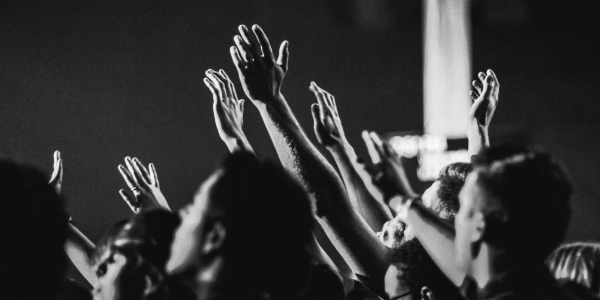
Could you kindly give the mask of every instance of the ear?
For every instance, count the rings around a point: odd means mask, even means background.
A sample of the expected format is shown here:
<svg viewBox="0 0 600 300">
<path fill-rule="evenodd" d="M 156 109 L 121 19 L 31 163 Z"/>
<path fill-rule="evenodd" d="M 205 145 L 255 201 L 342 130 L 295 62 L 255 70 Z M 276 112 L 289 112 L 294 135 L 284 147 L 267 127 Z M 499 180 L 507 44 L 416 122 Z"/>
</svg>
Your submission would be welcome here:
<svg viewBox="0 0 600 300">
<path fill-rule="evenodd" d="M 435 300 L 435 298 L 433 292 L 426 286 L 425 286 L 421 288 L 421 299 L 424 300 Z"/>
<path fill-rule="evenodd" d="M 223 223 L 216 221 L 208 232 L 207 232 L 202 249 L 203 254 L 207 255 L 221 248 L 225 242 L 226 234 L 226 229 Z"/>
<path fill-rule="evenodd" d="M 481 242 L 483 239 L 486 229 L 486 221 L 485 217 L 482 212 L 477 211 L 479 212 L 474 213 L 473 218 L 473 229 L 472 227 L 470 238 L 471 242 Z"/>
<path fill-rule="evenodd" d="M 144 276 L 145 283 L 144 290 L 144 296 L 146 296 L 154 294 L 161 286 L 164 281 L 165 278 L 163 274 L 154 266 L 149 266 L 148 270 Z"/>
</svg>

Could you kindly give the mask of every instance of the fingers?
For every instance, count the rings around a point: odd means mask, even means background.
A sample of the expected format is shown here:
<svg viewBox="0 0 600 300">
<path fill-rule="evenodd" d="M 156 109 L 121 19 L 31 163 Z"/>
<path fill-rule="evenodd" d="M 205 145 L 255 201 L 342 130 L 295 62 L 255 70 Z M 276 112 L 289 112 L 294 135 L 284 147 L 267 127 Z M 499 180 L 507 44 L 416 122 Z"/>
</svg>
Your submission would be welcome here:
<svg viewBox="0 0 600 300">
<path fill-rule="evenodd" d="M 220 89 L 222 89 L 222 93 L 224 101 L 229 102 L 229 99 L 233 98 L 231 88 L 227 79 L 221 72 L 217 72 L 211 69 L 210 69 L 206 72 L 210 72 L 217 81 L 217 83 Z"/>
<path fill-rule="evenodd" d="M 480 95 L 482 91 L 482 87 L 481 83 L 475 80 L 472 83 L 473 86 Z"/>
<path fill-rule="evenodd" d="M 138 213 L 140 210 L 139 205 L 136 200 L 135 197 L 130 196 L 132 195 L 127 194 L 125 190 L 121 189 L 120 191 L 119 189 L 119 194 L 120 194 L 122 198 L 127 204 L 134 213 Z"/>
<path fill-rule="evenodd" d="M 311 105 L 311 112 L 315 126 L 316 128 L 318 124 L 321 124 L 320 113 L 319 105 L 315 103 L 314 103 L 312 104 Z"/>
<path fill-rule="evenodd" d="M 137 177 L 137 182 L 139 183 L 143 182 L 149 185 L 151 181 L 150 180 L 150 176 L 147 170 L 140 160 L 136 158 L 132 160 L 134 164 L 133 163 L 134 172 L 135 170 L 134 176 Z"/>
<path fill-rule="evenodd" d="M 226 85 L 227 85 L 232 98 L 236 100 L 238 99 L 236 91 L 234 85 L 232 81 L 225 72 L 225 71 L 221 69 L 219 72 L 225 79 L 224 82 L 225 80 Z"/>
<path fill-rule="evenodd" d="M 326 116 L 326 97 L 321 89 L 317 86 L 315 82 L 311 82 L 310 90 L 315 94 L 319 106 L 319 110 L 320 114 L 319 114 L 321 123 L 322 122 L 323 124 Z"/>
<path fill-rule="evenodd" d="M 125 181 L 127 185 L 130 189 L 134 189 L 138 188 L 137 182 L 135 180 L 133 176 L 130 172 L 125 166 L 119 164 L 118 169 L 121 175 Z"/>
<path fill-rule="evenodd" d="M 260 43 L 263 54 L 264 61 L 269 64 L 274 64 L 275 62 L 274 56 L 272 50 L 270 43 L 266 35 L 260 26 L 256 25 L 255 24 L 252 28 L 258 39 Z"/>
<path fill-rule="evenodd" d="M 212 70 L 206 70 L 205 74 L 212 82 L 214 87 L 216 87 L 216 90 L 218 95 L 218 99 L 227 103 L 227 99 L 228 99 L 226 92 L 225 84 L 217 77 L 217 73 Z"/>
<path fill-rule="evenodd" d="M 277 64 L 281 67 L 285 74 L 286 71 L 287 73 L 288 67 L 289 55 L 289 51 L 288 46 L 289 48 L 289 43 L 288 41 L 284 41 L 281 45 L 280 47 L 278 61 L 277 59 Z"/>
<path fill-rule="evenodd" d="M 380 138 L 375 132 L 371 132 L 369 136 L 373 142 L 375 147 L 374 147 L 379 156 L 380 159 L 389 157 L 389 154 L 384 147 L 384 143 L 383 142 Z"/>
<path fill-rule="evenodd" d="M 479 72 L 478 75 L 479 78 L 482 83 L 485 82 L 486 74 L 482 72 Z"/>
<path fill-rule="evenodd" d="M 151 182 L 155 187 L 160 188 L 158 177 L 155 167 L 153 163 L 150 163 L 149 166 L 150 172 L 150 176 Z"/>
<path fill-rule="evenodd" d="M 499 89 L 500 85 L 496 75 L 495 74 L 491 69 L 488 69 L 487 71 L 488 77 L 488 81 L 490 81 L 490 84 L 493 84 L 493 92 L 497 99 L 499 93 Z"/>
<path fill-rule="evenodd" d="M 366 145 L 369 155 L 371 158 L 373 164 L 377 164 L 381 162 L 381 158 L 374 144 L 373 140 L 367 131 L 363 131 L 362 133 L 362 137 Z"/>
<path fill-rule="evenodd" d="M 246 68 L 252 68 L 252 65 L 254 61 L 254 57 L 251 50 L 249 45 L 243 40 L 241 36 L 237 35 L 234 37 L 234 41 L 237 47 L 237 49 L 241 55 L 241 58 L 245 61 L 246 65 L 245 64 Z"/>
<path fill-rule="evenodd" d="M 479 97 L 479 96 L 475 91 L 471 91 L 469 92 L 472 102 L 475 102 Z"/>
<path fill-rule="evenodd" d="M 242 59 L 241 55 L 237 47 L 235 46 L 231 46 L 230 49 L 230 53 L 235 66 L 238 71 L 239 76 L 242 77 L 243 73 L 246 69 L 247 63 L 246 61 Z"/>
</svg>

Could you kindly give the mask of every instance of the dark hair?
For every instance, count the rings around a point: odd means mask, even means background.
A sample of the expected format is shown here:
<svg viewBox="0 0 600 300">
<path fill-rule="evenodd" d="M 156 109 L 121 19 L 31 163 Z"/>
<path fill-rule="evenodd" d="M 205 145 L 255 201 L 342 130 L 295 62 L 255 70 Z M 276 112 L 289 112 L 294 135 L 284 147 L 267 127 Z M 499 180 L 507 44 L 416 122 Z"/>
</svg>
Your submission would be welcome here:
<svg viewBox="0 0 600 300">
<path fill-rule="evenodd" d="M 486 228 L 483 239 L 489 244 L 505 251 L 514 259 L 534 259 L 538 261 L 545 259 L 550 252 L 561 243 L 566 232 L 570 215 L 569 199 L 572 192 L 572 188 L 563 168 L 546 153 L 515 146 L 505 145 L 484 150 L 475 160 L 475 171 L 478 175 L 478 182 L 488 195 L 483 203 L 486 220 Z"/>
<path fill-rule="evenodd" d="M 600 243 L 587 243 L 579 242 L 575 243 L 563 244 L 551 253 L 551 255 L 547 258 L 546 263 L 554 277 L 558 280 L 571 282 L 580 285 L 596 295 L 600 295 Z"/>
<path fill-rule="evenodd" d="M 224 247 L 224 255 L 239 267 L 239 274 L 244 280 L 245 287 L 285 293 L 291 291 L 297 292 L 305 287 L 310 268 L 310 258 L 307 247 L 312 236 L 313 219 L 308 195 L 301 185 L 278 165 L 271 162 L 261 162 L 253 155 L 246 153 L 234 153 L 227 158 L 222 167 L 223 172 L 215 184 L 211 194 L 211 205 L 224 223 L 228 232 Z"/>
<path fill-rule="evenodd" d="M 174 237 L 174 232 L 180 222 L 179 217 L 175 214 L 169 211 L 162 209 L 154 209 L 140 212 L 128 220 L 123 220 L 118 222 L 109 229 L 98 244 L 95 255 L 96 261 L 107 250 L 120 252 L 129 258 L 134 260 L 138 269 L 146 271 L 150 269 L 157 271 L 164 278 L 166 278 L 165 266 L 170 254 L 170 246 Z M 161 285 L 150 295 L 146 295 L 146 299 L 193 299 L 192 291 L 175 281 L 169 279 L 165 279 Z M 124 245 L 116 244 L 115 241 L 125 241 Z M 128 239 L 130 241 L 136 241 L 135 243 L 127 244 Z"/>
<path fill-rule="evenodd" d="M 461 190 L 464 185 L 466 178 L 472 170 L 472 165 L 469 163 L 458 162 L 456 163 L 452 163 L 443 168 L 440 172 L 437 181 L 439 181 L 439 187 L 437 191 L 437 196 L 440 200 L 439 205 L 433 209 L 439 212 L 443 212 L 444 217 L 447 221 L 454 222 L 455 216 L 459 208 L 459 199 L 458 197 Z"/>
<path fill-rule="evenodd" d="M 399 270 L 398 276 L 398 280 L 404 283 L 409 290 L 420 293 L 421 289 L 426 286 L 433 292 L 435 299 L 463 299 L 458 288 L 445 276 L 428 254 L 418 239 L 414 238 L 402 244 L 399 248 L 394 250 L 391 264 Z"/>
<path fill-rule="evenodd" d="M 0 240 L 4 242 L 0 259 L 0 294 L 3 299 L 55 299 L 58 295 L 62 286 L 62 278 L 67 262 L 64 248 L 67 232 L 67 220 L 62 199 L 58 196 L 53 187 L 48 185 L 49 178 L 35 168 L 2 159 L 0 163 L 0 189 L 2 193 L 0 216 Z M 35 288 L 22 288 L 31 284 L 35 284 Z"/>
</svg>

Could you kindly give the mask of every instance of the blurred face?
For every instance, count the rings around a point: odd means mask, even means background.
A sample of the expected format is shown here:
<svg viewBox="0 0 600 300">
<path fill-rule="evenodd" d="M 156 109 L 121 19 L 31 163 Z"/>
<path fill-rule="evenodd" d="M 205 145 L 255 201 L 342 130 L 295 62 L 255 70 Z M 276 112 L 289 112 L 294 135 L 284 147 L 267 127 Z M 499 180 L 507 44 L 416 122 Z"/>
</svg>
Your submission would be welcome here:
<svg viewBox="0 0 600 300">
<path fill-rule="evenodd" d="M 166 267 L 167 273 L 172 275 L 191 272 L 195 273 L 198 268 L 202 265 L 201 252 L 202 238 L 204 230 L 206 226 L 206 217 L 209 207 L 210 194 L 221 173 L 217 171 L 208 179 L 202 184 L 192 203 L 184 208 L 180 210 L 181 223 L 175 233 L 174 241 L 171 246 L 171 255 Z"/>
<path fill-rule="evenodd" d="M 133 258 L 129 258 L 122 253 L 108 248 L 102 255 L 94 267 L 97 278 L 96 285 L 92 293 L 94 300 L 109 300 L 142 299 L 144 288 L 144 276 L 139 271 L 137 264 Z"/>
<path fill-rule="evenodd" d="M 459 269 L 469 275 L 473 258 L 471 248 L 472 244 L 480 242 L 482 234 L 481 230 L 482 214 L 478 203 L 482 203 L 484 195 L 484 191 L 477 182 L 477 173 L 473 171 L 467 178 L 459 196 L 460 208 L 456 215 L 455 224 L 456 235 L 455 240 L 456 259 L 458 264 Z"/>
<path fill-rule="evenodd" d="M 377 233 L 377 235 L 382 242 L 389 248 L 394 249 L 398 247 L 405 242 L 415 237 L 411 227 L 407 224 L 403 222 L 397 217 L 383 224 L 382 231 Z M 424 193 L 422 197 L 423 204 L 428 208 L 432 208 L 438 205 L 440 200 L 437 196 L 437 192 L 439 188 L 439 181 L 435 181 Z"/>
</svg>

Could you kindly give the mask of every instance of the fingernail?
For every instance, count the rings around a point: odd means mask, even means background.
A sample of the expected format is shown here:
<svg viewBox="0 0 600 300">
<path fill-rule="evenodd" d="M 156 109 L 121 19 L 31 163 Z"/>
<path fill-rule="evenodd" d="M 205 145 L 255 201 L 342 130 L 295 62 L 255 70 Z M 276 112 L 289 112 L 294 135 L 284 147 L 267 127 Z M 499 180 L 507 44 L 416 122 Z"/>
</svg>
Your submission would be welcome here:
<svg viewBox="0 0 600 300">
<path fill-rule="evenodd" d="M 119 165 L 118 168 L 120 169 L 124 169 L 124 166 L 123 165 Z"/>
</svg>

